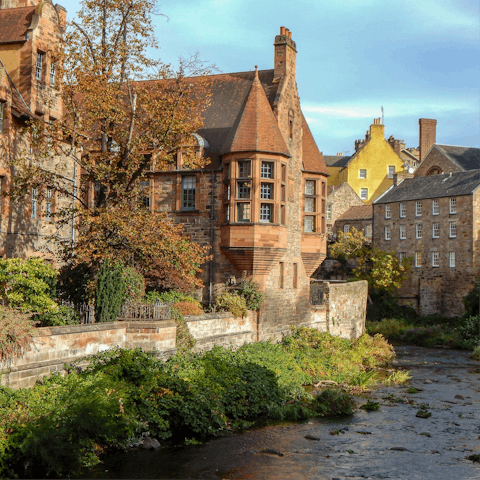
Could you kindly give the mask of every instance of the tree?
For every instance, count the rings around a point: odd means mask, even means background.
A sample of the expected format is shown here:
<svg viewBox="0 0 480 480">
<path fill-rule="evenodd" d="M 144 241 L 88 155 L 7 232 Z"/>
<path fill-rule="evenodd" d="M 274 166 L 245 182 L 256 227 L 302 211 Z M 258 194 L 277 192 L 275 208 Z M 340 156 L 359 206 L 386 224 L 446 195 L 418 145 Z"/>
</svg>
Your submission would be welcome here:
<svg viewBox="0 0 480 480">
<path fill-rule="evenodd" d="M 369 288 L 381 291 L 392 291 L 400 287 L 411 266 L 411 258 L 406 258 L 401 262 L 393 252 L 385 252 L 372 245 L 369 245 L 366 239 L 361 232 L 352 227 L 350 232 L 344 233 L 340 231 L 338 235 L 338 240 L 330 246 L 330 256 L 336 258 L 354 259 L 356 264 L 352 272 L 357 278 L 367 280 L 369 284 Z"/>
<path fill-rule="evenodd" d="M 148 192 L 145 182 L 148 171 L 167 169 L 172 163 L 177 149 L 182 146 L 184 162 L 192 166 L 203 166 L 204 160 L 196 158 L 188 136 L 202 125 L 201 113 L 208 101 L 206 70 L 196 55 L 187 61 L 181 60 L 178 71 L 148 56 L 148 49 L 157 47 L 152 26 L 155 4 L 154 0 L 84 0 L 77 21 L 70 22 L 64 36 L 64 43 L 51 53 L 62 81 L 61 92 L 64 109 L 63 117 L 51 123 L 33 119 L 24 134 L 24 148 L 16 151 L 12 163 L 16 173 L 12 195 L 23 198 L 36 188 L 40 202 L 49 190 L 55 192 L 56 196 L 73 200 L 57 210 L 55 219 L 59 227 L 74 224 L 76 241 L 68 240 L 58 234 L 55 238 L 65 259 L 72 264 L 86 263 L 95 266 L 102 258 L 134 265 L 144 274 L 163 285 L 185 288 L 199 283 L 195 276 L 205 259 L 206 250 L 188 241 L 182 234 L 182 228 L 173 224 L 165 215 L 149 211 L 142 203 L 142 199 Z M 59 169 L 52 166 L 53 157 L 75 165 L 73 179 L 58 173 Z M 189 75 L 198 75 L 193 80 Z M 78 182 L 80 172 L 82 181 Z"/>
</svg>

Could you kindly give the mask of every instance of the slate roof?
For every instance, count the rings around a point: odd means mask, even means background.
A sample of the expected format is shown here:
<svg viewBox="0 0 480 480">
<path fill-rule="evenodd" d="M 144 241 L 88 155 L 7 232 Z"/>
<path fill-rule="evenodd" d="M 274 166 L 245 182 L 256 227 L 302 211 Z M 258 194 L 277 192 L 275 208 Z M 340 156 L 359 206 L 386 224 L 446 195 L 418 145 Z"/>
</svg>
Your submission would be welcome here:
<svg viewBox="0 0 480 480">
<path fill-rule="evenodd" d="M 0 44 L 25 42 L 28 28 L 32 24 L 32 19 L 36 9 L 36 6 L 7 9 L 0 9 Z"/>
<path fill-rule="evenodd" d="M 249 152 L 253 151 L 279 154 L 290 157 L 289 151 L 280 131 L 275 117 L 259 78 L 257 70 L 256 72 L 249 92 L 245 102 L 240 111 L 235 122 L 229 132 L 221 151 L 222 154 L 237 152 Z"/>
<path fill-rule="evenodd" d="M 323 157 L 326 165 L 329 167 L 337 167 L 342 168 L 346 166 L 351 158 L 351 156 L 336 156 L 324 155 Z"/>
<path fill-rule="evenodd" d="M 466 195 L 472 194 L 475 189 L 480 185 L 480 169 L 449 174 L 415 177 L 410 179 L 406 179 L 396 186 L 392 186 L 383 194 L 372 203 L 376 204 L 382 204 L 403 201 L 415 200 Z"/>
<path fill-rule="evenodd" d="M 362 205 L 360 206 L 352 206 L 345 212 L 336 219 L 338 220 L 365 220 L 373 218 L 373 205 Z"/>
<path fill-rule="evenodd" d="M 440 144 L 434 144 L 433 148 L 436 148 L 454 163 L 455 163 L 459 166 L 464 170 L 471 170 L 480 168 L 480 148 L 444 145 Z"/>
</svg>

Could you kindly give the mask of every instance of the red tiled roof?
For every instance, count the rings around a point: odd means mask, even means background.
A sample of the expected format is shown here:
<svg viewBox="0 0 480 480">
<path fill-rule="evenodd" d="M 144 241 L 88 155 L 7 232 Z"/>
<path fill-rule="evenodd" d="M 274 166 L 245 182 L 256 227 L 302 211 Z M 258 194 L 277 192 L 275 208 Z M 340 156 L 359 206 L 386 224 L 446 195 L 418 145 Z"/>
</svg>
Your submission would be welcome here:
<svg viewBox="0 0 480 480">
<path fill-rule="evenodd" d="M 337 218 L 337 220 L 354 220 L 373 219 L 373 205 L 362 205 L 360 206 L 354 206 L 350 207 L 347 211 Z"/>
<path fill-rule="evenodd" d="M 10 43 L 25 42 L 28 28 L 31 24 L 36 7 L 37 6 L 28 6 L 28 7 L 5 9 L 0 9 L 0 44 L 5 43 Z"/>
<path fill-rule="evenodd" d="M 328 170 L 324 160 L 323 155 L 319 150 L 307 123 L 303 117 L 303 123 L 302 128 L 303 132 L 302 147 L 302 153 L 303 167 L 305 171 L 311 172 L 328 174 Z"/>
<path fill-rule="evenodd" d="M 289 152 L 278 126 L 277 122 L 265 92 L 259 79 L 257 70 L 248 96 L 241 112 L 230 131 L 223 146 L 221 153 L 258 151 L 279 154 L 286 156 L 290 156 Z"/>
</svg>

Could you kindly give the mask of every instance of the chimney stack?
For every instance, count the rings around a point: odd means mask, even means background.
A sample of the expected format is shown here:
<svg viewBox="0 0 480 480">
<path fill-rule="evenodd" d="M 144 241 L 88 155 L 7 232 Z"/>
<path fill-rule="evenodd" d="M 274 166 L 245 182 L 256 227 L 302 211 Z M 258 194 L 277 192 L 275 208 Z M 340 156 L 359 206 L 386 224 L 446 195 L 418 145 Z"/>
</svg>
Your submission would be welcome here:
<svg viewBox="0 0 480 480">
<path fill-rule="evenodd" d="M 275 46 L 274 65 L 274 77 L 277 79 L 282 76 L 292 76 L 295 82 L 296 70 L 296 45 L 292 38 L 292 32 L 286 27 L 282 26 L 280 29 L 280 34 L 275 37 L 274 48 Z"/>
<path fill-rule="evenodd" d="M 421 118 L 419 121 L 419 160 L 422 161 L 427 153 L 436 141 L 436 128 L 437 120 L 433 119 L 429 119 Z"/>
</svg>

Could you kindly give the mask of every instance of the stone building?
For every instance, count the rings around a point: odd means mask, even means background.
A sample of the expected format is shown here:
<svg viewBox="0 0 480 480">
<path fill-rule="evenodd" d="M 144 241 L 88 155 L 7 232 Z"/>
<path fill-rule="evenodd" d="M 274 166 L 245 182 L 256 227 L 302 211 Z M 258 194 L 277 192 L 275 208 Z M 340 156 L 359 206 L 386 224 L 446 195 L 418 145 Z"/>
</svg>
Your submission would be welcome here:
<svg viewBox="0 0 480 480">
<path fill-rule="evenodd" d="M 193 241 L 211 248 L 213 260 L 204 266 L 203 300 L 210 303 L 227 282 L 235 282 L 245 272 L 259 283 L 268 296 L 261 312 L 260 338 L 275 337 L 288 330 L 288 325 L 306 322 L 310 315 L 309 291 L 311 275 L 326 256 L 326 201 L 327 169 L 300 108 L 296 82 L 296 45 L 287 29 L 282 26 L 274 41 L 274 69 L 214 75 L 209 78 L 211 101 L 204 114 L 204 126 L 192 136 L 196 144 L 198 154 L 210 158 L 210 164 L 202 169 L 190 169 L 183 167 L 180 154 L 175 169 L 167 172 L 155 171 L 151 173 L 150 205 L 152 209 L 168 212 L 181 224 Z"/>
<path fill-rule="evenodd" d="M 411 270 L 397 294 L 400 300 L 415 307 L 421 315 L 439 313 L 450 316 L 461 315 L 464 311 L 462 300 L 472 287 L 479 273 L 480 261 L 480 169 L 456 173 L 418 177 L 407 179 L 397 185 L 392 187 L 373 203 L 374 244 L 382 250 L 398 252 L 399 258 L 411 257 L 413 261 Z"/>
<path fill-rule="evenodd" d="M 28 140 L 21 132 L 31 118 L 35 118 L 43 122 L 52 122 L 61 117 L 63 110 L 56 70 L 56 64 L 52 54 L 53 49 L 59 42 L 66 20 L 66 12 L 64 8 L 49 1 L 27 0 L 1 0 L 0 5 L 0 192 L 1 198 L 0 255 L 13 256 L 41 255 L 48 259 L 54 259 L 55 255 L 54 249 L 47 237 L 56 231 L 53 218 L 60 201 L 53 190 L 43 191 L 40 187 L 31 191 L 24 202 L 12 202 L 5 194 L 11 184 L 12 170 L 9 161 L 24 147 L 28 147 Z M 46 162 L 44 167 L 74 181 L 75 167 L 73 163 L 52 155 Z M 72 229 L 67 227 L 62 234 L 66 237 L 72 234 Z"/>
<path fill-rule="evenodd" d="M 359 206 L 353 206 L 336 219 L 333 229 L 334 234 L 341 230 L 344 233 L 348 233 L 354 228 L 358 231 L 363 233 L 367 240 L 371 243 L 373 232 L 373 209 L 372 205 L 363 205 Z"/>
<path fill-rule="evenodd" d="M 336 161 L 331 161 L 332 157 L 328 157 L 330 164 L 328 168 L 331 176 L 328 182 L 329 186 L 341 184 L 347 182 L 364 202 L 369 204 L 388 188 L 393 182 L 393 178 L 396 173 L 403 173 L 405 169 L 404 162 L 396 152 L 392 146 L 384 137 L 384 126 L 377 117 L 366 134 L 365 139 L 355 141 L 355 153 L 350 157 L 341 157 Z"/>
</svg>

